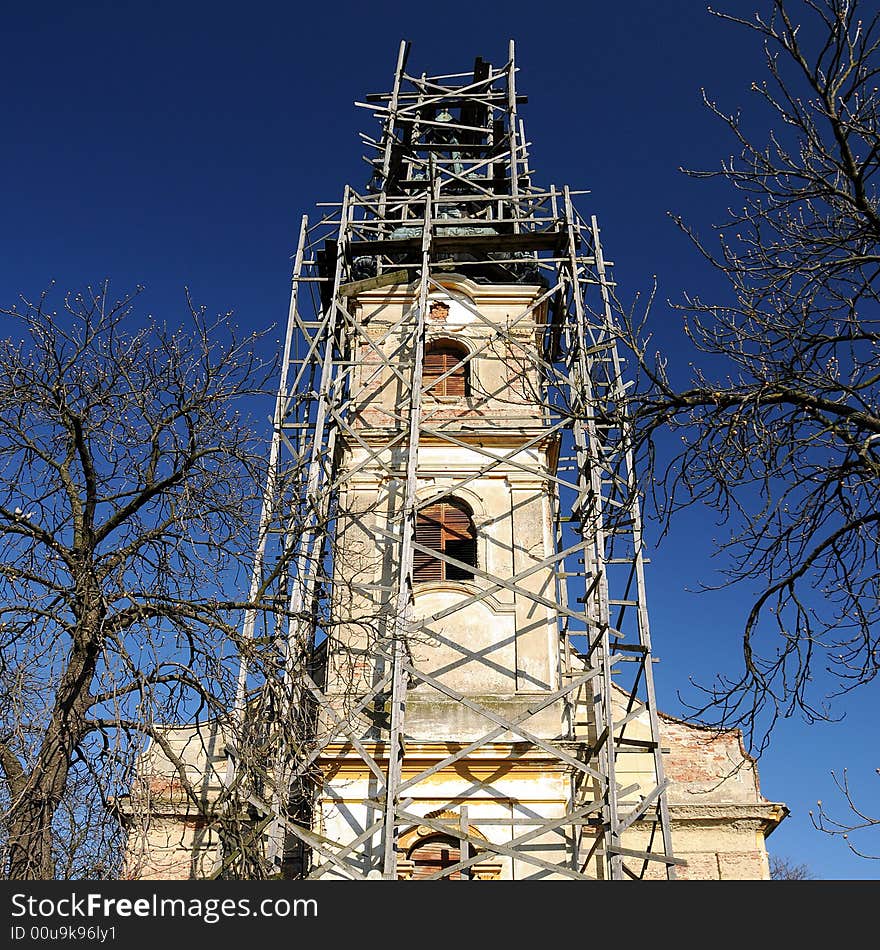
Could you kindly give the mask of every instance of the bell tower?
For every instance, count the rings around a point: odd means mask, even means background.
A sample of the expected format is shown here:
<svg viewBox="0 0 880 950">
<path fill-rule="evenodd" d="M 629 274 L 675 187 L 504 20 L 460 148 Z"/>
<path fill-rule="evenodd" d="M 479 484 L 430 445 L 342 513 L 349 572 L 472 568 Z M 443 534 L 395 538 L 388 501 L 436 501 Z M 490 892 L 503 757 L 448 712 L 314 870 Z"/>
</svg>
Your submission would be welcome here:
<svg viewBox="0 0 880 950">
<path fill-rule="evenodd" d="M 638 490 L 629 445 L 609 276 L 595 219 L 581 217 L 570 189 L 534 183 L 512 43 L 499 67 L 478 58 L 471 72 L 430 76 L 408 72 L 409 44 L 401 44 L 392 89 L 360 103 L 380 122 L 379 134 L 362 136 L 374 172 L 366 189 L 348 188 L 317 223 L 303 219 L 298 249 L 254 590 L 269 584 L 289 606 L 289 623 L 273 631 L 282 659 L 274 672 L 243 666 L 240 717 L 276 721 L 274 760 L 259 776 L 239 766 L 266 828 L 269 858 L 288 875 L 326 878 L 577 879 L 673 877 L 680 861 L 673 853 L 653 681 Z"/>
</svg>

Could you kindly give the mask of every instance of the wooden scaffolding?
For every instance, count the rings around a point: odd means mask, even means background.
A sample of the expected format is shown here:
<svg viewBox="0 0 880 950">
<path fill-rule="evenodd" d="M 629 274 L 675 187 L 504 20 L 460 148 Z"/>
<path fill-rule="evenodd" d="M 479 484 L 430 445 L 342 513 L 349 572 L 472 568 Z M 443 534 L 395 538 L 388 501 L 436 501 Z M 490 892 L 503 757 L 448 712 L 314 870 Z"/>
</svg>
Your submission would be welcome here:
<svg viewBox="0 0 880 950">
<path fill-rule="evenodd" d="M 417 823 L 462 842 L 458 857 L 431 875 L 463 877 L 490 852 L 564 879 L 621 879 L 675 875 L 655 693 L 645 583 L 639 492 L 628 435 L 624 379 L 615 323 L 610 263 L 604 260 L 596 218 L 581 217 L 569 187 L 534 185 L 517 90 L 513 41 L 503 66 L 477 59 L 471 73 L 430 76 L 408 72 L 409 43 L 400 46 L 392 90 L 358 103 L 381 122 L 381 135 L 362 135 L 373 176 L 363 191 L 347 186 L 340 202 L 324 205 L 320 221 L 303 216 L 296 256 L 253 587 L 284 603 L 286 622 L 268 627 L 257 610 L 246 618 L 229 783 L 236 783 L 238 813 L 249 816 L 258 853 L 249 866 L 292 877 L 399 878 L 401 830 Z M 542 425 L 531 433 L 525 426 L 517 455 L 481 448 L 481 468 L 460 481 L 460 488 L 502 465 L 524 466 L 522 449 L 556 440 L 555 469 L 549 473 L 554 552 L 536 566 L 554 571 L 555 596 L 538 595 L 525 579 L 538 568 L 500 576 L 420 545 L 417 538 L 419 449 L 426 443 L 462 446 L 460 430 L 430 422 L 423 411 L 426 313 L 430 297 L 449 273 L 499 284 L 530 284 L 541 288 L 530 305 L 503 327 L 491 326 L 492 338 L 511 337 L 543 307 L 540 339 L 528 357 L 537 376 Z M 408 643 L 438 619 L 414 617 L 413 560 L 417 551 L 472 571 L 482 585 L 460 607 L 502 590 L 533 599 L 556 618 L 558 686 L 512 720 L 431 675 L 414 660 Z M 367 688 L 354 690 L 344 708 L 328 701 L 322 673 L 333 636 L 333 605 L 339 584 L 351 583 L 340 569 L 336 534 L 345 513 L 343 446 L 356 445 L 400 484 L 399 520 L 373 529 L 375 545 L 393 553 L 393 581 L 371 591 L 378 619 L 370 649 L 377 673 Z M 502 734 L 512 736 L 568 770 L 571 790 L 563 813 L 549 819 L 522 818 L 505 841 L 481 833 L 480 821 L 464 806 L 452 818 L 413 813 L 408 793 L 429 775 L 477 752 Z M 406 775 L 408 694 L 418 686 L 460 704 L 485 721 L 485 732 L 424 769 Z M 373 819 L 356 835 L 336 841 L 316 826 L 313 813 L 325 779 L 321 763 L 340 736 L 374 781 L 369 803 Z M 364 438 L 350 384 L 362 351 L 369 351 L 371 373 L 393 377 L 403 396 L 382 440 Z M 401 285 L 411 288 L 412 304 L 392 331 L 404 341 L 391 358 L 373 329 L 363 326 L 351 302 L 366 291 Z M 529 719 L 553 702 L 567 709 L 563 733 L 550 739 L 531 730 Z M 650 780 L 634 794 L 617 779 L 634 753 L 651 762 Z M 528 842 L 557 829 L 569 844 L 559 862 L 535 854 Z M 627 834 L 637 827 L 639 846 L 628 844 Z M 589 730 L 577 722 L 589 709 Z M 378 707 L 389 715 L 368 717 Z"/>
</svg>

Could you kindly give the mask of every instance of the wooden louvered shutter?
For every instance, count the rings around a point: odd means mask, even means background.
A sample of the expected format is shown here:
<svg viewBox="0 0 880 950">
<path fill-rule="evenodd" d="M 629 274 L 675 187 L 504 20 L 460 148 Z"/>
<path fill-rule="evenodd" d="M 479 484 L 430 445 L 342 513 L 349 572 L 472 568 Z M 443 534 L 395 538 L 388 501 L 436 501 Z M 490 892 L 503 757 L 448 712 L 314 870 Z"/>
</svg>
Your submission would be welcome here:
<svg viewBox="0 0 880 950">
<path fill-rule="evenodd" d="M 460 503 L 444 501 L 433 504 L 419 512 L 416 527 L 416 542 L 472 566 L 476 566 L 476 538 L 474 526 L 469 513 Z M 416 551 L 414 557 L 414 571 L 414 582 L 473 579 L 473 572 L 448 564 L 424 552 Z"/>
<path fill-rule="evenodd" d="M 452 866 L 460 861 L 460 847 L 459 842 L 444 838 L 437 838 L 427 840 L 412 851 L 410 857 L 413 862 L 413 879 L 424 879 L 441 870 Z M 455 871 L 439 880 L 459 880 L 461 876 L 460 871 Z"/>
<path fill-rule="evenodd" d="M 424 359 L 423 376 L 423 384 L 432 391 L 442 395 L 445 382 L 437 384 L 436 381 L 444 372 L 445 358 L 443 350 L 436 347 L 431 347 L 426 350 Z"/>
<path fill-rule="evenodd" d="M 476 565 L 476 545 L 474 528 L 469 513 L 461 507 L 450 503 L 443 503 L 443 551 L 451 557 L 467 564 Z M 444 564 L 445 578 L 450 580 L 473 579 L 473 573 L 455 565 Z"/>
<path fill-rule="evenodd" d="M 467 363 L 461 366 L 440 382 L 434 382 L 467 357 L 467 351 L 452 344 L 436 344 L 428 348 L 424 356 L 423 383 L 432 393 L 442 396 L 455 396 L 462 397 L 467 395 Z"/>
<path fill-rule="evenodd" d="M 442 551 L 442 504 L 434 504 L 418 513 L 415 538 L 418 544 L 423 545 L 437 551 Z M 439 559 L 416 549 L 414 556 L 414 565 L 413 578 L 415 582 L 436 581 L 443 579 L 442 563 Z"/>
</svg>

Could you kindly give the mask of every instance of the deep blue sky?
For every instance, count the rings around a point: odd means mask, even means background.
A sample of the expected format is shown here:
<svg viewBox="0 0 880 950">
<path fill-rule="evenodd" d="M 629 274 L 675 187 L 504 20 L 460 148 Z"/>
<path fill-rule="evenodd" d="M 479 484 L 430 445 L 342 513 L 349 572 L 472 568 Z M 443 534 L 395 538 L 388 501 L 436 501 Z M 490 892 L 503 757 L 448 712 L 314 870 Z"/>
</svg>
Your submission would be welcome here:
<svg viewBox="0 0 880 950">
<path fill-rule="evenodd" d="M 655 339 L 676 359 L 685 360 L 679 318 L 662 303 L 690 288 L 711 296 L 712 276 L 666 215 L 671 209 L 704 230 L 723 215 L 724 193 L 680 174 L 678 166 L 715 167 L 734 145 L 700 102 L 703 86 L 728 110 L 750 105 L 749 83 L 762 75 L 760 47 L 749 33 L 713 19 L 700 2 L 631 0 L 619 5 L 598 2 L 441 4 L 399 3 L 138 3 L 118 1 L 6 5 L 3 13 L 0 240 L 0 304 L 10 306 L 19 294 L 37 295 L 53 278 L 60 287 L 78 287 L 110 277 L 118 292 L 144 283 L 143 308 L 173 320 L 183 311 L 183 286 L 212 311 L 233 310 L 242 328 L 263 330 L 286 319 L 290 263 L 302 212 L 312 212 L 315 201 L 339 199 L 344 183 L 363 185 L 368 175 L 356 131 L 376 132 L 373 118 L 352 101 L 389 88 L 400 38 L 413 40 L 410 70 L 449 73 L 469 69 L 476 55 L 503 63 L 509 37 L 517 42 L 518 86 L 530 99 L 522 109 L 538 181 L 591 189 L 579 207 L 597 216 L 625 301 L 659 279 L 660 301 L 651 315 Z M 788 803 L 793 814 L 770 840 L 770 850 L 806 865 L 820 878 L 879 878 L 880 864 L 850 857 L 844 845 L 814 831 L 806 814 L 817 798 L 836 799 L 829 771 L 847 766 L 875 812 L 880 811 L 875 731 L 877 688 L 851 702 L 849 719 L 833 727 L 784 722 L 760 765 L 764 794 Z M 701 581 L 713 581 L 707 515 L 695 511 L 654 554 L 648 584 L 661 706 L 675 714 L 688 677 L 732 669 L 745 603 L 742 594 L 688 594 Z M 729 0 L 720 8 L 747 15 L 766 0 Z"/>
</svg>

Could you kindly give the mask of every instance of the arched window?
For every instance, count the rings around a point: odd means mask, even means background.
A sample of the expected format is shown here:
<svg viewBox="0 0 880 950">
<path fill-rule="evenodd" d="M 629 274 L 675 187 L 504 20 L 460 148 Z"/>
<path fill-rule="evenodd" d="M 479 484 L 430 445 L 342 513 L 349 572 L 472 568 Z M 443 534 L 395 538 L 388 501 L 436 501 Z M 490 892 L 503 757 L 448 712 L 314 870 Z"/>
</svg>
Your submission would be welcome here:
<svg viewBox="0 0 880 950">
<path fill-rule="evenodd" d="M 460 841 L 441 835 L 436 835 L 422 840 L 412 849 L 407 856 L 413 863 L 412 880 L 425 879 L 436 873 L 457 863 L 461 860 L 460 853 Z M 439 880 L 461 880 L 461 871 L 455 871 L 450 874 L 443 876 Z"/>
<path fill-rule="evenodd" d="M 476 532 L 470 510 L 463 502 L 453 498 L 447 498 L 432 504 L 418 512 L 415 539 L 417 544 L 449 556 L 472 567 L 476 567 Z M 471 580 L 474 572 L 447 563 L 429 553 L 416 550 L 414 557 L 414 582 L 453 580 Z"/>
<path fill-rule="evenodd" d="M 467 359 L 469 350 L 463 345 L 448 341 L 438 341 L 427 345 L 424 358 L 423 385 L 433 396 L 464 397 L 470 394 L 469 362 L 458 364 Z"/>
</svg>

